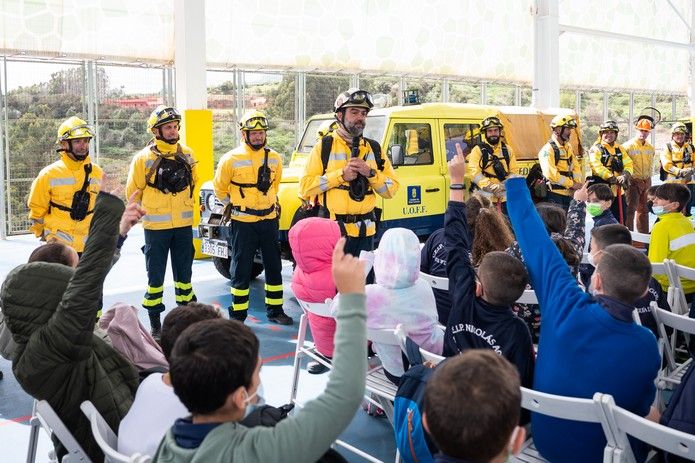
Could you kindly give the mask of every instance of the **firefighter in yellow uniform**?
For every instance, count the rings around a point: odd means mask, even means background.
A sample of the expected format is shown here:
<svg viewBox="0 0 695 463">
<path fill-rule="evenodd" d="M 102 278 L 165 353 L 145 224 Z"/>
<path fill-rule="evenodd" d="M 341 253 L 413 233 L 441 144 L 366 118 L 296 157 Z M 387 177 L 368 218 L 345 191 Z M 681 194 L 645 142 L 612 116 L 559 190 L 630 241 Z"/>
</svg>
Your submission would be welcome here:
<svg viewBox="0 0 695 463">
<path fill-rule="evenodd" d="M 261 111 L 248 111 L 239 121 L 242 143 L 224 155 L 219 161 L 213 183 L 215 195 L 226 207 L 226 212 L 231 220 L 229 244 L 231 251 L 231 283 L 232 305 L 228 308 L 230 318 L 242 321 L 246 320 L 249 304 L 249 286 L 255 253 L 260 249 L 265 272 L 265 307 L 268 321 L 284 325 L 291 325 L 294 321 L 283 312 L 283 295 L 282 268 L 279 244 L 279 228 L 277 194 L 282 174 L 282 158 L 277 152 L 267 147 L 268 120 Z"/>
<path fill-rule="evenodd" d="M 373 106 L 372 97 L 368 92 L 354 88 L 341 93 L 334 102 L 334 110 L 337 126 L 333 131 L 325 136 L 313 147 L 299 183 L 300 197 L 310 201 L 316 198 L 324 210 L 324 214 L 337 221 L 342 233 L 346 238 L 345 252 L 359 257 L 361 250 L 370 251 L 374 249 L 374 238 L 378 218 L 375 209 L 377 194 L 384 198 L 392 198 L 398 190 L 399 184 L 392 166 L 387 157 L 383 155 L 379 142 L 363 137 L 367 115 Z"/>
<path fill-rule="evenodd" d="M 480 144 L 474 147 L 468 157 L 467 174 L 475 185 L 487 196 L 506 214 L 506 194 L 504 182 L 510 175 L 519 174 L 515 155 L 510 146 L 502 141 L 502 132 L 504 128 L 498 117 L 492 116 L 484 119 L 481 123 L 480 131 L 483 136 Z"/>
<path fill-rule="evenodd" d="M 539 162 L 544 176 L 550 184 L 550 190 L 547 195 L 546 200 L 560 205 L 563 209 L 568 210 L 574 191 L 580 188 L 583 184 L 580 162 L 574 154 L 569 142 L 572 130 L 577 128 L 576 120 L 568 115 L 557 115 L 551 121 L 550 125 L 552 132 L 551 139 L 543 146 L 538 155 Z"/>
<path fill-rule="evenodd" d="M 153 336 L 158 337 L 161 331 L 160 314 L 166 309 L 163 302 L 164 280 L 168 257 L 170 253 L 177 305 L 184 305 L 196 299 L 191 283 L 192 265 L 194 250 L 192 242 L 193 211 L 195 200 L 193 192 L 198 178 L 195 158 L 191 149 L 179 143 L 180 114 L 175 108 L 159 105 L 151 114 L 147 122 L 148 131 L 154 135 L 153 139 L 133 157 L 128 176 L 126 190 L 127 198 L 137 191 L 136 199 L 141 203 L 147 214 L 142 218 L 145 235 L 145 244 L 143 248 L 148 276 L 148 284 L 142 305 L 148 312 Z"/>
<path fill-rule="evenodd" d="M 32 184 L 28 200 L 29 216 L 31 223 L 30 230 L 44 241 L 58 241 L 70 246 L 80 255 L 83 251 L 89 230 L 96 197 L 100 190 L 103 173 L 102 169 L 91 161 L 89 154 L 89 144 L 93 134 L 91 128 L 82 119 L 72 116 L 60 125 L 57 136 L 58 152 L 61 153 L 61 159 L 42 169 Z"/>
<path fill-rule="evenodd" d="M 649 233 L 649 221 L 647 205 L 647 189 L 651 187 L 651 179 L 655 152 L 654 148 L 648 141 L 649 134 L 654 127 L 654 119 L 648 116 L 639 116 L 635 126 L 637 132 L 636 136 L 624 143 L 622 147 L 632 161 L 633 171 L 627 196 L 627 203 L 626 226 L 631 230 L 635 229 L 641 233 Z"/>
<path fill-rule="evenodd" d="M 693 145 L 690 143 L 686 143 L 687 129 L 684 123 L 677 122 L 671 128 L 672 143 L 667 143 L 665 148 L 662 152 L 660 157 L 663 180 L 668 183 L 676 183 L 683 184 L 687 186 L 691 194 L 690 201 L 685 208 L 685 215 L 689 217 L 692 214 L 691 209 L 695 203 L 695 177 L 694 173 L 695 163 L 695 155 L 693 152 Z"/>
<path fill-rule="evenodd" d="M 594 183 L 609 183 L 615 197 L 611 206 L 611 212 L 620 223 L 624 225 L 627 209 L 627 205 L 624 194 L 629 187 L 631 177 L 633 173 L 632 161 L 625 151 L 616 141 L 619 130 L 616 121 L 608 120 L 599 126 L 599 138 L 590 149 L 589 158 Z"/>
</svg>

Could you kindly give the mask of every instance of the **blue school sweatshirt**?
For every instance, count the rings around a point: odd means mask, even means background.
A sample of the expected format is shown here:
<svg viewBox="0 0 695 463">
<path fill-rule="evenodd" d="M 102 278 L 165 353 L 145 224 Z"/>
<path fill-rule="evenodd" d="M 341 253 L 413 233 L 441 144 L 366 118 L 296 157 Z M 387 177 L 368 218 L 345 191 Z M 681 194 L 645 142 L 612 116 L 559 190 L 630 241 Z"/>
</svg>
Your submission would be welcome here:
<svg viewBox="0 0 695 463">
<path fill-rule="evenodd" d="M 539 301 L 543 323 L 539 343 L 534 380 L 534 389 L 543 392 L 572 397 L 591 398 L 595 392 L 611 394 L 617 405 L 641 416 L 646 416 L 655 396 L 654 380 L 659 369 L 660 361 L 655 337 L 649 330 L 632 322 L 631 307 L 604 296 L 597 300 L 581 290 L 561 255 L 549 237 L 536 211 L 523 178 L 514 178 L 506 182 L 509 215 Z M 534 413 L 532 417 L 532 431 L 536 447 L 545 458 L 555 463 L 601 461 L 606 440 L 600 425 L 558 419 Z M 638 461 L 643 459 L 642 451 L 633 447 Z"/>
</svg>

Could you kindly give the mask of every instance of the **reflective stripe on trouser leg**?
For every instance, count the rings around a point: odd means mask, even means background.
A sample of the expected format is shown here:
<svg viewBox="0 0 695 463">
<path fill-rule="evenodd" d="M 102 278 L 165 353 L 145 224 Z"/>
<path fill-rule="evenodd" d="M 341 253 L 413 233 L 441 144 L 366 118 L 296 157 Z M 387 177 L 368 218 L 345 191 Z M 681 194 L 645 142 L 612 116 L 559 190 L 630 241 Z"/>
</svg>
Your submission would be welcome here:
<svg viewBox="0 0 695 463">
<path fill-rule="evenodd" d="M 163 297 L 164 286 L 154 287 L 148 286 L 142 303 L 143 307 L 151 313 L 159 313 L 164 310 Z"/>
<path fill-rule="evenodd" d="M 232 311 L 239 311 L 248 310 L 249 304 L 249 288 L 236 288 L 232 287 L 230 292 L 232 296 Z"/>
<path fill-rule="evenodd" d="M 193 236 L 191 227 L 179 227 L 172 230 L 172 240 L 170 246 L 172 272 L 174 277 L 176 301 L 177 305 L 184 305 L 189 302 L 197 300 L 191 284 L 192 270 L 192 265 L 194 253 L 194 249 L 192 244 Z"/>
<path fill-rule="evenodd" d="M 175 297 L 177 305 L 185 305 L 192 301 L 196 301 L 197 299 L 194 292 L 192 288 L 192 284 L 190 283 L 175 282 Z"/>
<path fill-rule="evenodd" d="M 165 310 L 165 306 L 163 302 L 164 280 L 169 251 L 171 245 L 173 234 L 172 230 L 151 230 L 145 229 L 145 245 L 143 249 L 145 256 L 148 278 L 148 287 L 143 302 L 143 307 L 147 309 L 150 315 L 154 315 L 159 314 Z"/>
<path fill-rule="evenodd" d="M 265 299 L 266 309 L 270 312 L 281 311 L 283 303 L 283 288 L 282 284 L 278 285 L 272 285 L 267 283 L 264 285 L 265 289 Z"/>
</svg>

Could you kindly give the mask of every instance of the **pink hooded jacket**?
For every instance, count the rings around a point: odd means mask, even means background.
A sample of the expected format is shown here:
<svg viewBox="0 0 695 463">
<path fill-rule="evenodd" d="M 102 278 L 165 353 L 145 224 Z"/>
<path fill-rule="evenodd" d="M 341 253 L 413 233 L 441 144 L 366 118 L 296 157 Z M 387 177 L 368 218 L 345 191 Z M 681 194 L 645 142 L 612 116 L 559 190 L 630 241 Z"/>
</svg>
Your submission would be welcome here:
<svg viewBox="0 0 695 463">
<path fill-rule="evenodd" d="M 336 293 L 336 288 L 332 278 L 331 270 L 333 249 L 340 238 L 340 231 L 336 222 L 325 218 L 312 217 L 298 221 L 289 231 L 289 240 L 293 256 L 297 264 L 292 279 L 291 288 L 297 299 L 312 303 L 322 303 L 327 299 L 335 297 Z M 336 327 L 335 319 L 328 317 L 324 317 L 309 313 L 308 318 L 312 335 L 318 351 L 324 356 L 333 357 L 333 338 Z"/>
</svg>

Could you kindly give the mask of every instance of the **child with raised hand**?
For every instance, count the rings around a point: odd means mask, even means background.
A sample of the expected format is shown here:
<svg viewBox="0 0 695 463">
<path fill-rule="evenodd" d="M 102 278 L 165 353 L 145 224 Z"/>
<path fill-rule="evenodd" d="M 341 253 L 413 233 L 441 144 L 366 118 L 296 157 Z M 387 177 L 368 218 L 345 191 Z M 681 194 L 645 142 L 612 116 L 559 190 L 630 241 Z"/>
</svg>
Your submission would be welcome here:
<svg viewBox="0 0 695 463">
<path fill-rule="evenodd" d="M 540 338 L 533 388 L 538 391 L 571 397 L 590 398 L 598 391 L 612 395 L 618 405 L 639 415 L 653 418 L 651 406 L 655 396 L 654 380 L 660 367 L 660 357 L 654 335 L 647 329 L 634 323 L 632 317 L 635 301 L 645 294 L 651 274 L 651 265 L 640 251 L 628 245 L 617 244 L 606 247 L 592 279 L 596 294 L 596 300 L 579 287 L 536 212 L 524 180 L 515 178 L 507 181 L 509 215 L 523 254 L 542 311 L 543 333 Z M 535 445 L 543 457 L 550 461 L 575 462 L 601 461 L 606 440 L 600 425 L 563 420 L 533 413 L 532 426 Z M 645 458 L 646 449 L 632 445 L 638 462 Z"/>
<path fill-rule="evenodd" d="M 534 364 L 534 351 L 529 330 L 525 323 L 512 312 L 511 306 L 522 294 L 528 281 L 528 275 L 522 262 L 502 251 L 490 252 L 484 256 L 476 273 L 470 259 L 471 242 L 466 215 L 466 207 L 463 201 L 463 190 L 456 185 L 462 185 L 465 173 L 465 158 L 457 154 L 448 164 L 452 185 L 449 204 L 445 216 L 445 238 L 448 250 L 448 260 L 447 267 L 452 304 L 452 308 L 446 328 L 444 355 L 452 356 L 468 349 L 487 348 L 506 358 L 515 365 L 520 375 L 522 385 L 531 387 Z"/>
<path fill-rule="evenodd" d="M 259 389 L 261 361 L 258 340 L 250 329 L 240 322 L 221 318 L 199 322 L 186 329 L 177 340 L 172 351 L 170 375 L 175 392 L 192 415 L 187 418 L 177 420 L 160 445 L 152 461 L 183 462 L 198 461 L 250 463 L 284 461 L 293 462 L 316 461 L 349 424 L 362 400 L 367 366 L 364 263 L 344 251 L 345 238 L 341 238 L 334 249 L 332 275 L 341 297 L 338 309 L 333 366 L 325 391 L 303 407 L 294 415 L 279 422 L 273 427 L 258 426 L 249 428 L 239 423 L 254 407 Z"/>
</svg>

